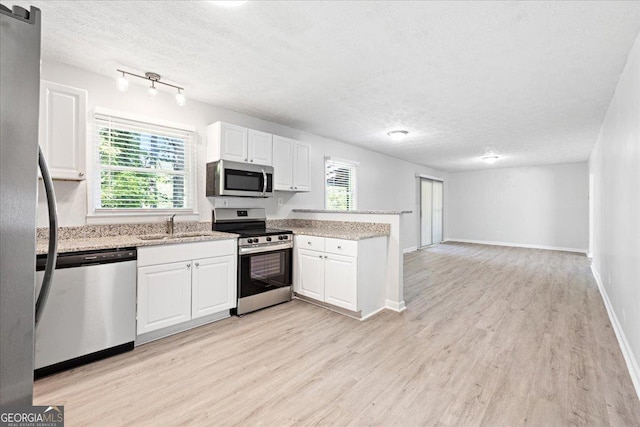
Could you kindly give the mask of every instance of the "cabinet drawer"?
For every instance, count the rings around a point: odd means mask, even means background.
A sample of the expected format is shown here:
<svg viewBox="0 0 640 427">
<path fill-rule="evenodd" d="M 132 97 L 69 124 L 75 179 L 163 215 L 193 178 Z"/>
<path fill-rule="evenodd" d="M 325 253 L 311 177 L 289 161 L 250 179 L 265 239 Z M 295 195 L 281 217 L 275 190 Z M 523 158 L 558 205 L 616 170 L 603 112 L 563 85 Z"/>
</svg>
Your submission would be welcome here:
<svg viewBox="0 0 640 427">
<path fill-rule="evenodd" d="M 237 240 L 231 239 L 229 240 L 209 241 L 169 244 L 163 245 L 139 247 L 137 263 L 138 267 L 184 261 L 227 255 L 236 255 L 237 247 Z"/>
<path fill-rule="evenodd" d="M 344 240 L 340 239 L 326 238 L 325 241 L 325 252 L 335 254 L 348 256 L 357 257 L 357 252 L 358 242 L 353 240 Z"/>
<path fill-rule="evenodd" d="M 314 236 L 296 235 L 295 238 L 295 242 L 298 249 L 305 249 L 319 251 L 325 251 L 325 238 L 321 237 Z"/>
</svg>

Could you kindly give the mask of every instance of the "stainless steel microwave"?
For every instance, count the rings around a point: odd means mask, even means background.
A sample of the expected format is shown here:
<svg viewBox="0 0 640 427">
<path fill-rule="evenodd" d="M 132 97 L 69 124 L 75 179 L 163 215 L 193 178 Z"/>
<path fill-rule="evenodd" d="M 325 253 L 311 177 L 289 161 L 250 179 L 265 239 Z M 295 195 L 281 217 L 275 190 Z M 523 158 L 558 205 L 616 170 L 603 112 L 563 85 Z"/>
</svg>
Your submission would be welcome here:
<svg viewBox="0 0 640 427">
<path fill-rule="evenodd" d="M 206 197 L 217 196 L 264 197 L 269 197 L 273 195 L 273 167 L 267 166 L 248 164 L 224 160 L 220 160 L 215 162 L 207 163 L 206 168 Z"/>
</svg>

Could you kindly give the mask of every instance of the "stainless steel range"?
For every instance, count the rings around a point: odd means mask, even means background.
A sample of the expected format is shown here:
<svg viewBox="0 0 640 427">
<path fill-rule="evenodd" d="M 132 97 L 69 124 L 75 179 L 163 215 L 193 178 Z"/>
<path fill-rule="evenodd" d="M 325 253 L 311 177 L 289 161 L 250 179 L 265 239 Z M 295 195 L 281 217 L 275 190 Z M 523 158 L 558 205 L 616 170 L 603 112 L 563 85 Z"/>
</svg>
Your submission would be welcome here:
<svg viewBox="0 0 640 427">
<path fill-rule="evenodd" d="M 293 235 L 291 231 L 266 228 L 266 214 L 263 208 L 218 208 L 213 210 L 212 230 L 239 234 L 238 245 L 238 271 L 237 308 L 231 313 L 240 315 L 277 304 L 290 301 L 292 294 L 292 259 Z"/>
</svg>

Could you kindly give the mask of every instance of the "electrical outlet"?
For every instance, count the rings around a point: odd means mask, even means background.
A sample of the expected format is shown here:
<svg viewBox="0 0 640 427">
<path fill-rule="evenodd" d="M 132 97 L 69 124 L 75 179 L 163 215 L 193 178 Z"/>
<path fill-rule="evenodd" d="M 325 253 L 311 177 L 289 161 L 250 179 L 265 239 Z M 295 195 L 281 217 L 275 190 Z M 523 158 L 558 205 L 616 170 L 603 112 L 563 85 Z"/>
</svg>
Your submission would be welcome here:
<svg viewBox="0 0 640 427">
<path fill-rule="evenodd" d="M 278 198 L 277 200 L 279 208 L 280 207 L 284 206 L 283 205 L 283 198 Z"/>
<path fill-rule="evenodd" d="M 228 207 L 228 201 L 226 198 L 222 198 L 218 197 L 216 198 L 215 199 L 214 205 L 217 209 L 218 208 Z"/>
</svg>

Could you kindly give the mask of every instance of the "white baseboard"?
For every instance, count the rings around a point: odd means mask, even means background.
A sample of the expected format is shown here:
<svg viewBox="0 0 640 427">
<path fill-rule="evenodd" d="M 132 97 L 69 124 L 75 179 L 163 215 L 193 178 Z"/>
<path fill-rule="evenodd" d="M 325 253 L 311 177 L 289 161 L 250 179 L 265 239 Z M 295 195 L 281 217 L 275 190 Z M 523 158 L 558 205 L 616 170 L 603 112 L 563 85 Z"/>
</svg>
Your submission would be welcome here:
<svg viewBox="0 0 640 427">
<path fill-rule="evenodd" d="M 401 312 L 405 310 L 406 308 L 404 300 L 399 302 L 393 301 L 387 299 L 386 301 L 385 299 L 385 306 L 386 308 L 396 312 Z"/>
<path fill-rule="evenodd" d="M 591 267 L 592 273 L 595 279 L 606 308 L 610 320 L 631 377 L 638 399 L 640 399 L 640 369 L 637 361 L 632 351 L 623 329 L 621 327 L 615 312 L 611 304 L 605 288 L 601 280 L 601 278 L 594 265 L 592 263 Z"/>
<path fill-rule="evenodd" d="M 388 307 L 381 307 L 376 310 L 372 312 L 367 315 L 360 318 L 359 320 L 363 321 L 386 309 Z"/>
<path fill-rule="evenodd" d="M 515 243 L 501 242 L 489 241 L 473 240 L 465 239 L 449 238 L 444 242 L 453 242 L 468 243 L 501 246 L 516 247 L 537 249 L 550 250 L 571 252 L 582 253 L 586 254 L 587 250 L 585 249 L 572 248 L 551 246 L 539 245 L 525 244 Z"/>
<path fill-rule="evenodd" d="M 230 317 L 230 310 L 225 310 L 225 311 L 190 320 L 180 324 L 171 326 L 154 331 L 148 332 L 137 336 L 134 342 L 134 347 L 153 341 L 191 329 L 210 323 Z"/>
<path fill-rule="evenodd" d="M 418 247 L 416 246 L 410 246 L 412 247 L 405 248 L 403 249 L 403 253 L 408 253 L 417 251 Z"/>
</svg>

